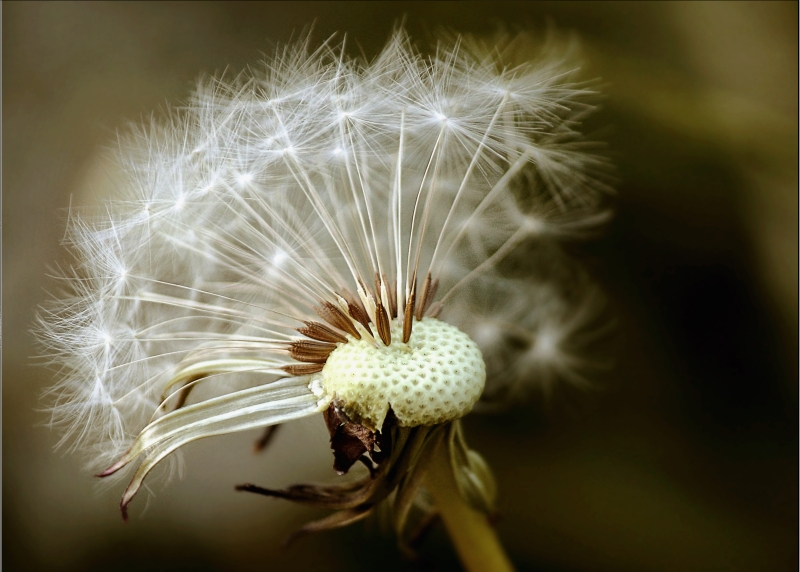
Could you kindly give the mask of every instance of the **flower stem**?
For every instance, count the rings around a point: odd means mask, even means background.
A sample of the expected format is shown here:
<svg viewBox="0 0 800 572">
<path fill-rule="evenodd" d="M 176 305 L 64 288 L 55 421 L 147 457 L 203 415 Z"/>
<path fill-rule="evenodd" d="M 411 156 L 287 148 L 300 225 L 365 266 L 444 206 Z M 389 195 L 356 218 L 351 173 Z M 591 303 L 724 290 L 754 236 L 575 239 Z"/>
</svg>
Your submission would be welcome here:
<svg viewBox="0 0 800 572">
<path fill-rule="evenodd" d="M 434 454 L 426 476 L 426 484 L 462 563 L 468 572 L 512 572 L 513 566 L 504 551 L 486 515 L 470 507 L 461 496 L 458 491 L 446 446 L 442 444 Z"/>
</svg>

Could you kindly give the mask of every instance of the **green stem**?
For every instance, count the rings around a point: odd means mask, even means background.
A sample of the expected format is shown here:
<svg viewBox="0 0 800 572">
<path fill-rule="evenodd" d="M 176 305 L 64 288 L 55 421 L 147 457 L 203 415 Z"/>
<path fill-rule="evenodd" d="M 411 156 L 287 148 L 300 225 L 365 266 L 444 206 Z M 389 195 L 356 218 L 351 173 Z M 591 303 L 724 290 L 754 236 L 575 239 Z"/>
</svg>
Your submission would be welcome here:
<svg viewBox="0 0 800 572">
<path fill-rule="evenodd" d="M 470 507 L 459 494 L 447 451 L 447 446 L 443 443 L 435 452 L 426 476 L 426 484 L 462 563 L 468 572 L 513 572 L 513 566 L 504 551 L 486 515 Z"/>
</svg>

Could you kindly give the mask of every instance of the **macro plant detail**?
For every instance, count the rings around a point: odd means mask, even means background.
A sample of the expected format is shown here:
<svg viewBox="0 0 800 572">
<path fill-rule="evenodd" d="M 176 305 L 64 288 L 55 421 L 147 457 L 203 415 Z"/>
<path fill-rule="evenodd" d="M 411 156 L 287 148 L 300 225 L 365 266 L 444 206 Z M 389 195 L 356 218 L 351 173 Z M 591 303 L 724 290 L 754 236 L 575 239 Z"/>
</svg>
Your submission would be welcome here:
<svg viewBox="0 0 800 572">
<path fill-rule="evenodd" d="M 114 197 L 99 210 L 71 211 L 67 241 L 75 262 L 60 274 L 64 292 L 41 310 L 38 331 L 47 363 L 58 368 L 59 382 L 51 391 L 53 423 L 65 429 L 64 442 L 84 447 L 102 478 L 134 466 L 120 505 L 124 514 L 151 469 L 186 443 L 215 435 L 264 428 L 263 448 L 276 425 L 321 413 L 329 430 L 335 470 L 342 475 L 358 463 L 368 468 L 363 478 L 343 485 L 297 485 L 281 491 L 246 483 L 237 489 L 331 508 L 335 513 L 302 529 L 301 533 L 347 525 L 387 505 L 401 545 L 406 551 L 433 515 L 440 514 L 467 567 L 507 566 L 484 516 L 494 512 L 495 486 L 488 464 L 466 444 L 460 419 L 475 407 L 516 400 L 530 386 L 560 378 L 582 383 L 580 349 L 564 343 L 596 318 L 597 296 L 589 286 L 566 297 L 546 271 L 524 278 L 504 276 L 502 262 L 529 243 L 540 244 L 539 266 L 566 264 L 557 242 L 583 237 L 605 221 L 603 161 L 589 151 L 577 130 L 593 96 L 564 60 L 545 55 L 539 62 L 506 66 L 502 50 L 459 39 L 440 45 L 432 57 L 423 57 L 400 30 L 371 63 L 347 57 L 343 44 L 312 47 L 309 39 L 281 50 L 260 69 L 227 79 L 204 79 L 186 105 L 120 139 L 117 155 L 122 174 Z"/>
</svg>

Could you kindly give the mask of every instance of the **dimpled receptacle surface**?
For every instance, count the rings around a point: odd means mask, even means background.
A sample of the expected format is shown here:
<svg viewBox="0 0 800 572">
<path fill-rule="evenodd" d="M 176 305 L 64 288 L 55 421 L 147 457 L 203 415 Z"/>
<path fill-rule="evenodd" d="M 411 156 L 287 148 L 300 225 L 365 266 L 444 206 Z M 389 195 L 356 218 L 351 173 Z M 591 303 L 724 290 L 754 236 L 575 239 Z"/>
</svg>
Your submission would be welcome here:
<svg viewBox="0 0 800 572">
<path fill-rule="evenodd" d="M 371 341 L 350 339 L 335 349 L 330 355 L 320 375 L 324 393 L 327 399 L 340 403 L 350 418 L 374 430 L 380 430 L 390 405 L 401 426 L 432 425 L 459 418 L 468 413 L 483 391 L 485 380 L 485 365 L 479 348 L 466 334 L 453 326 L 433 318 L 425 318 L 415 323 L 408 344 L 402 343 L 402 323 L 396 319 L 392 324 L 392 343 L 388 346 L 381 344 L 377 348 Z"/>
</svg>

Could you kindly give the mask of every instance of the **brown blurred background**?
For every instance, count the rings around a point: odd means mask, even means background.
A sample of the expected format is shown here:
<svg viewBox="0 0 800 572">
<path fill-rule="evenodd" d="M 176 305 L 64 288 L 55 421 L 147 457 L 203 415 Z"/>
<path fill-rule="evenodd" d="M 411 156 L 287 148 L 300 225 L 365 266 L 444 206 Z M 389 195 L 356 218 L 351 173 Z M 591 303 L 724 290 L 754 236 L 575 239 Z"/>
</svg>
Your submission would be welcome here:
<svg viewBox="0 0 800 572">
<path fill-rule="evenodd" d="M 133 505 L 131 522 L 123 526 L 116 507 L 123 484 L 101 489 L 75 458 L 52 450 L 59 436 L 47 429 L 38 396 L 51 382 L 51 373 L 29 365 L 34 351 L 29 331 L 37 303 L 46 298 L 46 265 L 63 259 L 64 207 L 90 202 L 103 168 L 98 158 L 122 125 L 187 97 L 198 74 L 241 69 L 315 21 L 315 39 L 344 31 L 369 55 L 376 54 L 400 18 L 421 47 L 427 45 L 441 26 L 488 36 L 499 29 L 576 32 L 582 40 L 586 77 L 601 77 L 607 97 L 590 127 L 606 142 L 617 166 L 617 217 L 607 236 L 582 251 L 618 314 L 616 367 L 593 393 L 560 392 L 548 409 L 537 405 L 498 417 L 469 417 L 466 427 L 470 444 L 485 455 L 498 476 L 502 517 L 498 531 L 520 571 L 797 570 L 798 549 L 798 114 L 798 3 L 644 3 L 324 2 L 283 3 L 3 2 L 3 20 L 3 569 L 19 571 L 232 571 L 300 569 L 351 570 L 414 570 L 377 529 L 360 525 L 306 539 L 281 553 L 280 539 L 319 512 L 233 491 L 233 484 L 250 481 L 275 487 L 332 476 L 322 421 L 289 426 L 265 455 L 252 456 L 249 435 L 208 440 L 187 447 L 184 479 L 154 481 Z M 437 530 L 424 546 L 423 555 L 439 570 L 459 569 L 443 533 Z"/>
</svg>

